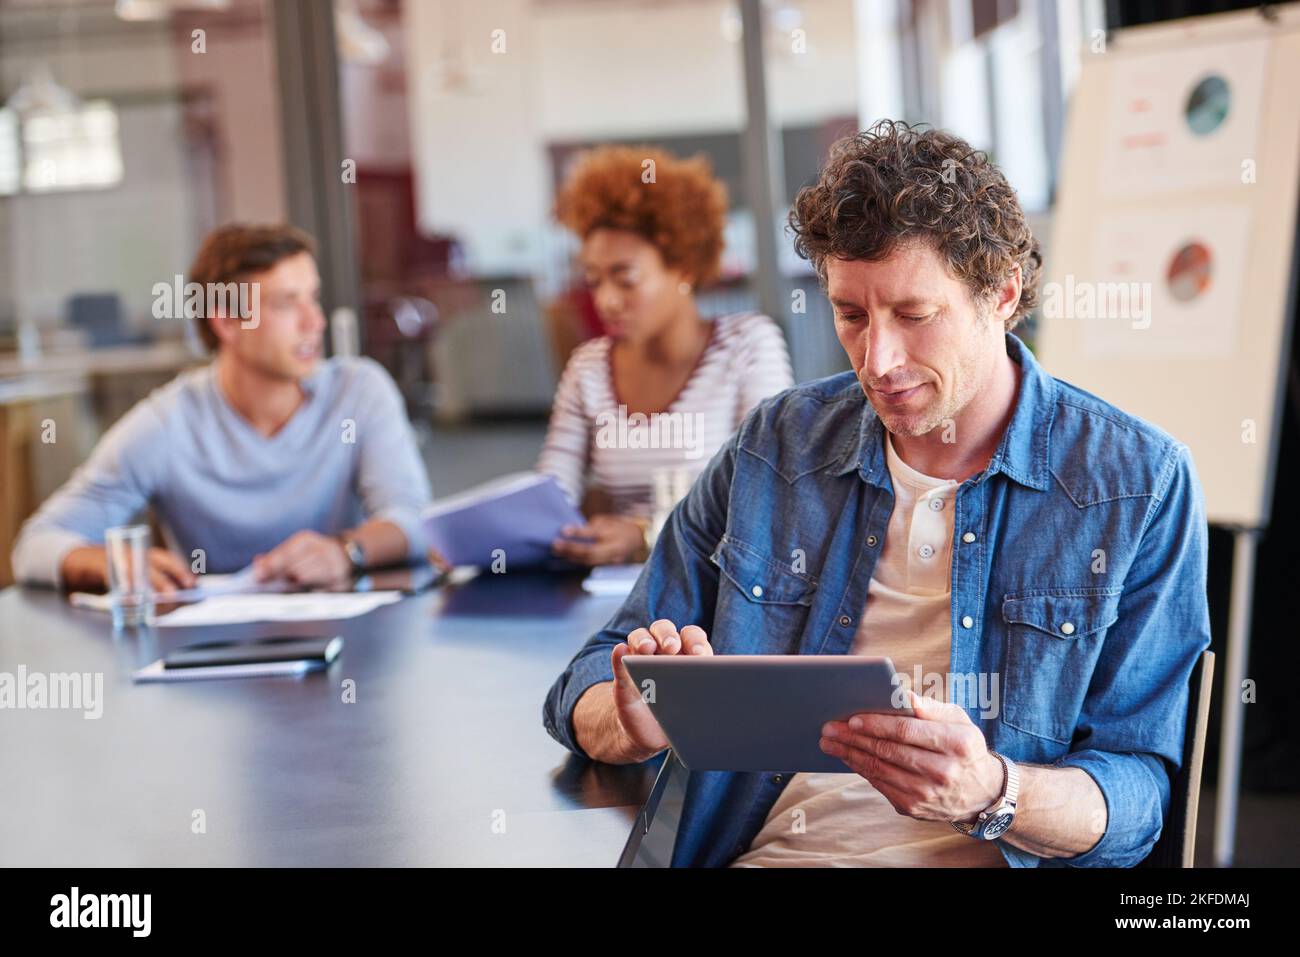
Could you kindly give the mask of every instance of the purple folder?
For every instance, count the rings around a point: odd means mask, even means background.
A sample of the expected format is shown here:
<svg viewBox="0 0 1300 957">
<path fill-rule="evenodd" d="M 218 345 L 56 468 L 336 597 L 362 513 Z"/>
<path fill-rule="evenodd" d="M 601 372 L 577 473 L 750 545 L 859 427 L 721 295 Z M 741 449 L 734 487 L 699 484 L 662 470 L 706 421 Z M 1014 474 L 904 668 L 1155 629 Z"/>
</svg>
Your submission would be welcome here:
<svg viewBox="0 0 1300 957">
<path fill-rule="evenodd" d="M 584 517 L 568 499 L 553 477 L 540 473 L 529 472 L 509 475 L 434 503 L 423 513 L 422 520 L 428 544 L 454 565 L 490 567 L 501 558 L 508 569 L 539 565 L 554 559 L 551 544 L 565 525 L 586 523 Z"/>
</svg>

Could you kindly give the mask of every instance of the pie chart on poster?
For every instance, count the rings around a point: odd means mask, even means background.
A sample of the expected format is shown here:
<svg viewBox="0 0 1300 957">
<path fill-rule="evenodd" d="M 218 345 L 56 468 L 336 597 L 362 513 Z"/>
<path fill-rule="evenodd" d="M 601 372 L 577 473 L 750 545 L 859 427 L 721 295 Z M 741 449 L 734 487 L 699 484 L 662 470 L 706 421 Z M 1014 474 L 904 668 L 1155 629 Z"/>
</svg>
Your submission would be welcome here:
<svg viewBox="0 0 1300 957">
<path fill-rule="evenodd" d="M 1166 280 L 1170 294 L 1177 302 L 1191 302 L 1204 294 L 1210 288 L 1213 262 L 1212 253 L 1207 245 L 1199 241 L 1185 243 L 1173 256 L 1166 271 Z"/>
<path fill-rule="evenodd" d="M 1189 93 L 1184 112 L 1187 124 L 1194 133 L 1200 136 L 1208 135 L 1220 127 L 1229 114 L 1231 97 L 1228 82 L 1217 74 L 1212 74 L 1198 81 Z"/>
</svg>

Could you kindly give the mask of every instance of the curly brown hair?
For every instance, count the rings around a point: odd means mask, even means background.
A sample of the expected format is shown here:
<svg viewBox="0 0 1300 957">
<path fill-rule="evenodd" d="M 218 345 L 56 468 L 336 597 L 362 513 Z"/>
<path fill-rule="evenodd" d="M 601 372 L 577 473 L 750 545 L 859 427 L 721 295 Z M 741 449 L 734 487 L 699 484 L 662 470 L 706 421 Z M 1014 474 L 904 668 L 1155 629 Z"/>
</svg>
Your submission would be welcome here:
<svg viewBox="0 0 1300 957">
<path fill-rule="evenodd" d="M 723 236 L 728 206 L 726 186 L 713 175 L 711 165 L 703 153 L 685 160 L 654 147 L 605 146 L 588 151 L 579 158 L 557 196 L 555 214 L 560 223 L 583 239 L 599 227 L 635 232 L 656 247 L 667 267 L 680 269 L 696 287 L 717 277 L 724 244 Z M 653 181 L 646 180 L 653 170 Z"/>
<path fill-rule="evenodd" d="M 987 299 L 1018 264 L 1022 272 L 1022 293 L 1015 313 L 1005 321 L 1005 330 L 1011 330 L 1038 305 L 1042 255 L 1012 188 L 1001 171 L 967 142 L 945 131 L 883 119 L 866 131 L 836 141 L 816 183 L 799 190 L 789 217 L 796 253 L 812 262 L 824 287 L 827 258 L 876 261 L 886 258 L 899 243 L 919 239 L 930 244 L 977 299 Z"/>
</svg>

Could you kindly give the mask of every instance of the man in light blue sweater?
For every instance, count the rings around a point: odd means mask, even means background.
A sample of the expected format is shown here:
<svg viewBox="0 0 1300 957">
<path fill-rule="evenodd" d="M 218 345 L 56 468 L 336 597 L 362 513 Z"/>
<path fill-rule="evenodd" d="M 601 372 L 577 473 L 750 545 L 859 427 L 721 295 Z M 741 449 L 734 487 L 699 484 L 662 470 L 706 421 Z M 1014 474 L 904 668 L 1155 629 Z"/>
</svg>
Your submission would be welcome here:
<svg viewBox="0 0 1300 957">
<path fill-rule="evenodd" d="M 105 529 L 134 520 L 151 505 L 170 547 L 150 550 L 151 582 L 159 593 L 194 584 L 194 571 L 233 572 L 253 563 L 260 579 L 285 579 L 302 586 L 338 583 L 359 569 L 426 557 L 418 515 L 432 495 L 397 388 L 381 366 L 367 358 L 321 358 L 325 319 L 318 300 L 320 284 L 311 237 L 291 227 L 233 225 L 220 228 L 206 239 L 190 271 L 190 282 L 209 290 L 244 282 L 239 308 L 212 306 L 212 295 L 197 319 L 200 334 L 216 357 L 207 366 L 186 372 L 142 400 L 108 431 L 85 464 L 26 523 L 12 553 L 17 580 L 88 590 L 106 585 Z"/>
</svg>

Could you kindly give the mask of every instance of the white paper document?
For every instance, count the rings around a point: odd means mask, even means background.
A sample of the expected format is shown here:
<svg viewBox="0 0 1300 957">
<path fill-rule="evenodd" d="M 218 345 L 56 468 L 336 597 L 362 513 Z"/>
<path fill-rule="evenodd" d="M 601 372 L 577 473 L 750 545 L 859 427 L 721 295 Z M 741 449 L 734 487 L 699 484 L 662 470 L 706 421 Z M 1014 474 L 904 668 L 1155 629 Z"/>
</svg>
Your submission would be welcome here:
<svg viewBox="0 0 1300 957">
<path fill-rule="evenodd" d="M 376 608 L 399 600 L 402 596 L 398 590 L 360 593 L 336 593 L 324 592 L 281 594 L 234 594 L 213 596 L 191 605 L 184 606 L 157 618 L 155 622 L 157 627 L 216 625 L 261 622 L 336 620 L 360 616 Z"/>
<path fill-rule="evenodd" d="M 155 602 L 163 604 L 195 602 L 211 596 L 240 593 L 262 593 L 283 592 L 292 588 L 289 582 L 281 580 L 260 583 L 256 581 L 253 568 L 250 564 L 239 572 L 226 574 L 206 574 L 198 576 L 197 584 L 192 588 L 154 595 Z M 69 601 L 73 606 L 106 612 L 111 610 L 112 594 L 74 592 L 69 595 Z"/>
<path fill-rule="evenodd" d="M 250 565 L 238 572 L 229 574 L 206 574 L 198 577 L 198 582 L 194 588 L 180 591 L 164 596 L 172 600 L 186 601 L 225 594 L 258 592 L 282 590 L 288 587 L 287 583 L 281 582 L 257 583 L 253 567 Z"/>
</svg>

